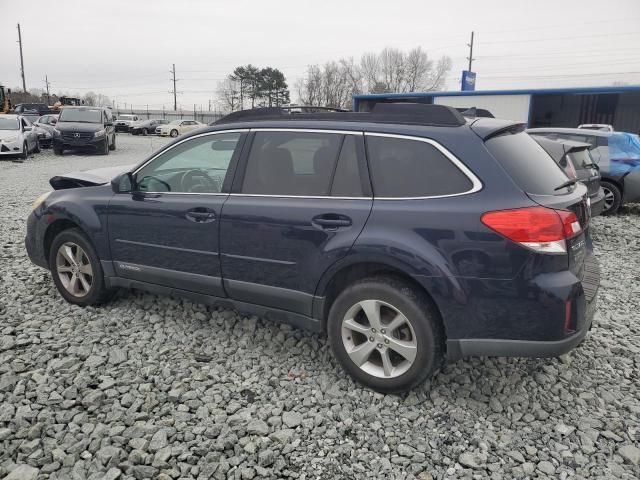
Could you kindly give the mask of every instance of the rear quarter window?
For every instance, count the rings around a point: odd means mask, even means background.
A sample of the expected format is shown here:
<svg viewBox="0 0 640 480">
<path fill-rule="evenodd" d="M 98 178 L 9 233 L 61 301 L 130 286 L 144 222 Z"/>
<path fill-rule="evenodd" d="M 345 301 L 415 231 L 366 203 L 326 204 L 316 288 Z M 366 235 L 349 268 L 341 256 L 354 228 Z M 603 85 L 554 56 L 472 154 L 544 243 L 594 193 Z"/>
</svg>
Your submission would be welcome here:
<svg viewBox="0 0 640 480">
<path fill-rule="evenodd" d="M 472 190 L 473 184 L 469 177 L 435 146 L 419 139 L 401 138 L 371 135 L 366 136 L 367 153 L 375 197 L 403 198 L 416 197 L 429 197 L 461 194 Z"/>
<path fill-rule="evenodd" d="M 557 163 L 547 153 L 529 134 L 522 132 L 521 133 L 500 135 L 489 139 L 485 143 L 486 147 L 498 162 L 521 189 L 528 193 L 539 195 L 554 195 L 558 193 L 555 188 L 569 179 Z"/>
</svg>

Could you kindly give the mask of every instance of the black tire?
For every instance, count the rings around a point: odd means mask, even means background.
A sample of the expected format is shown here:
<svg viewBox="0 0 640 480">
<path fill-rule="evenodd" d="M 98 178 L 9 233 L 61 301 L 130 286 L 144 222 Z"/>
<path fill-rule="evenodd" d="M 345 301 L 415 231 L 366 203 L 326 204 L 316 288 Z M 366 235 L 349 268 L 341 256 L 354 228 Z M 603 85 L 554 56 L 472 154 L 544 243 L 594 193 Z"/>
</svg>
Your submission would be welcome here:
<svg viewBox="0 0 640 480">
<path fill-rule="evenodd" d="M 108 137 L 105 139 L 103 147 L 100 150 L 100 154 L 103 155 L 108 155 L 110 150 Z"/>
<path fill-rule="evenodd" d="M 23 144 L 23 150 L 21 156 L 22 159 L 25 160 L 27 159 L 29 154 L 28 147 L 28 143 L 25 141 Z"/>
<path fill-rule="evenodd" d="M 108 300 L 111 296 L 113 292 L 106 288 L 100 260 L 93 246 L 81 230 L 73 228 L 61 232 L 54 238 L 49 251 L 49 268 L 55 284 L 62 297 L 68 302 L 74 304 L 82 306 L 93 305 L 102 303 Z M 62 245 L 69 242 L 78 245 L 83 249 L 90 263 L 93 273 L 93 279 L 91 286 L 86 295 L 80 296 L 75 296 L 68 291 L 63 284 L 57 269 L 56 261 L 58 251 Z"/>
<path fill-rule="evenodd" d="M 40 142 L 39 144 L 39 139 L 36 140 L 36 145 L 34 149 L 34 153 L 40 153 L 41 151 Z"/>
<path fill-rule="evenodd" d="M 54 155 L 58 155 L 59 156 L 63 155 L 64 150 L 62 148 L 56 147 L 54 145 L 53 149 Z"/>
<path fill-rule="evenodd" d="M 170 132 L 170 136 L 174 138 L 178 136 L 178 131 L 174 129 L 173 128 Z"/>
<path fill-rule="evenodd" d="M 142 134 L 143 136 L 147 136 L 148 134 L 148 130 L 145 128 L 142 129 Z"/>
<path fill-rule="evenodd" d="M 439 313 L 428 297 L 413 285 L 399 278 L 388 276 L 379 276 L 363 279 L 346 288 L 335 300 L 331 306 L 327 324 L 328 337 L 334 355 L 344 369 L 357 381 L 374 390 L 384 393 L 397 393 L 409 390 L 422 383 L 442 365 L 444 358 L 444 336 Z M 408 321 L 412 330 L 411 335 L 415 335 L 416 348 L 415 359 L 407 370 L 395 377 L 384 378 L 367 373 L 352 361 L 343 342 L 342 322 L 347 312 L 359 302 L 366 300 L 377 300 L 392 306 L 404 315 Z M 365 337 L 363 343 L 373 340 Z M 378 342 L 378 348 L 387 349 Z"/>
<path fill-rule="evenodd" d="M 619 188 L 616 184 L 609 182 L 605 181 L 601 181 L 601 186 L 603 189 L 605 194 L 604 207 L 601 215 L 612 215 L 616 214 L 619 210 L 622 204 L 622 194 Z"/>
<path fill-rule="evenodd" d="M 113 140 L 111 144 L 109 146 L 109 150 L 114 151 L 116 150 L 116 136 L 114 133 L 113 138 Z"/>
</svg>

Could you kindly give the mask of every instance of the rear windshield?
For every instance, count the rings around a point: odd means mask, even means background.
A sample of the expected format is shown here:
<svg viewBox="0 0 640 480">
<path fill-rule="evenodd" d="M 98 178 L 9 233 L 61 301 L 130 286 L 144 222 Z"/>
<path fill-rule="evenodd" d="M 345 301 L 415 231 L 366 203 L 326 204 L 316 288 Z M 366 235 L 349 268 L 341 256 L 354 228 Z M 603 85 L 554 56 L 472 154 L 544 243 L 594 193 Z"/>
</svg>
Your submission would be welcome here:
<svg viewBox="0 0 640 480">
<path fill-rule="evenodd" d="M 588 168 L 595 163 L 592 158 L 589 149 L 585 149 L 580 150 L 576 151 L 571 151 L 568 155 L 572 162 L 575 168 L 579 170 Z"/>
<path fill-rule="evenodd" d="M 554 189 L 569 179 L 557 164 L 536 141 L 524 132 L 513 134 L 506 134 L 491 138 L 485 142 L 488 149 L 520 188 L 525 192 L 538 195 L 553 195 L 559 193 Z"/>
</svg>

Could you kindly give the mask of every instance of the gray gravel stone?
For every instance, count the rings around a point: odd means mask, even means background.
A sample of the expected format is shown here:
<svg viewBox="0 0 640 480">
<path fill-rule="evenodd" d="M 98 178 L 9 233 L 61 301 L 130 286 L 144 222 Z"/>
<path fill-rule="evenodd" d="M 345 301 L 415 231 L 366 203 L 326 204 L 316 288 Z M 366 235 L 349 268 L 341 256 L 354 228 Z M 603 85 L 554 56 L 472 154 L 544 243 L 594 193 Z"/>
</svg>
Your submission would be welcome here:
<svg viewBox="0 0 640 480">
<path fill-rule="evenodd" d="M 34 480 L 37 478 L 39 471 L 38 469 L 28 465 L 20 465 L 11 471 L 3 480 Z"/>
<path fill-rule="evenodd" d="M 290 428 L 294 428 L 298 426 L 302 423 L 303 417 L 300 413 L 292 411 L 287 411 L 289 412 L 284 412 L 282 416 L 282 420 L 285 425 Z"/>
<path fill-rule="evenodd" d="M 252 420 L 247 426 L 247 433 L 255 435 L 265 436 L 269 431 L 269 427 L 264 421 L 260 420 Z"/>
<path fill-rule="evenodd" d="M 619 448 L 618 453 L 628 462 L 634 465 L 638 465 L 640 462 L 640 450 L 638 447 L 628 444 L 630 445 L 625 445 Z"/>
</svg>

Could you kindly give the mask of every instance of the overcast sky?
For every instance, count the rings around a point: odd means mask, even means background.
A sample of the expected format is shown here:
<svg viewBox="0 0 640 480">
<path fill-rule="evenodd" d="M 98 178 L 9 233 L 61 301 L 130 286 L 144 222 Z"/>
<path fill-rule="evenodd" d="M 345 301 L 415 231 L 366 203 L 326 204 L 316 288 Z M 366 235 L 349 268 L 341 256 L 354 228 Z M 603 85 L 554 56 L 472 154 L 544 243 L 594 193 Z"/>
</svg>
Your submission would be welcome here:
<svg viewBox="0 0 640 480">
<path fill-rule="evenodd" d="M 166 0 L 143 1 L 121 0 L 0 0 L 3 12 L 0 33 L 0 82 L 12 88 L 21 85 L 16 23 L 21 23 L 27 88 L 44 88 L 45 74 L 50 80 L 52 93 L 85 93 L 90 90 L 103 93 L 119 104 L 172 108 L 170 65 L 176 63 L 180 104 L 189 109 L 196 103 L 206 109 L 219 81 L 237 66 L 248 63 L 279 68 L 285 73 L 295 101 L 294 85 L 310 65 L 345 57 L 359 58 L 363 52 L 379 51 L 388 45 L 406 50 L 420 45 L 433 59 L 447 54 L 454 62 L 445 88 L 459 91 L 460 71 L 466 67 L 470 31 L 476 31 L 473 68 L 477 73 L 477 89 L 534 88 L 611 85 L 614 81 L 640 85 L 640 0 L 481 0 L 419 1 L 397 0 L 271 0 Z"/>
</svg>

